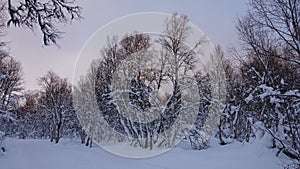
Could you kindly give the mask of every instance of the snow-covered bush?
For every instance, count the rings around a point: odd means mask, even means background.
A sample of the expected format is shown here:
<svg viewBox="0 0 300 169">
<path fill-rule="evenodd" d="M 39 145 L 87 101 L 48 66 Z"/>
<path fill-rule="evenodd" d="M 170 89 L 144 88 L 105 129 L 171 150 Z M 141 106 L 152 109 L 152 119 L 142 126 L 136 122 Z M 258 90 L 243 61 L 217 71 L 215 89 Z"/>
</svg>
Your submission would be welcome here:
<svg viewBox="0 0 300 169">
<path fill-rule="evenodd" d="M 2 131 L 0 131 L 0 144 L 1 144 L 5 137 L 5 133 Z"/>
</svg>

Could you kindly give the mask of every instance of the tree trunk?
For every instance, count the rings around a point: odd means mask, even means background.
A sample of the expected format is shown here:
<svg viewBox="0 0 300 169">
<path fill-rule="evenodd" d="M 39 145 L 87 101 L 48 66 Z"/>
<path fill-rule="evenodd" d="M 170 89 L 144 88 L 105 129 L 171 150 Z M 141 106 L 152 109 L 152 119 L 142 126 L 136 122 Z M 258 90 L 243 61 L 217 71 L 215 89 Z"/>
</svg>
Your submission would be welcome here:
<svg viewBox="0 0 300 169">
<path fill-rule="evenodd" d="M 218 125 L 219 133 L 218 131 L 218 136 L 220 143 L 220 145 L 226 145 L 225 141 L 222 139 L 222 130 L 221 125 L 221 121 L 220 119 L 220 124 Z"/>
<path fill-rule="evenodd" d="M 89 146 L 91 149 L 92 145 L 92 138 L 89 136 L 86 143 L 86 146 Z"/>
<path fill-rule="evenodd" d="M 55 143 L 58 143 L 60 139 L 60 133 L 62 125 L 62 121 L 59 121 L 58 126 L 57 124 L 56 132 Z"/>
<path fill-rule="evenodd" d="M 85 143 L 86 135 L 83 129 L 80 129 L 80 132 L 81 144 L 84 144 Z"/>
</svg>

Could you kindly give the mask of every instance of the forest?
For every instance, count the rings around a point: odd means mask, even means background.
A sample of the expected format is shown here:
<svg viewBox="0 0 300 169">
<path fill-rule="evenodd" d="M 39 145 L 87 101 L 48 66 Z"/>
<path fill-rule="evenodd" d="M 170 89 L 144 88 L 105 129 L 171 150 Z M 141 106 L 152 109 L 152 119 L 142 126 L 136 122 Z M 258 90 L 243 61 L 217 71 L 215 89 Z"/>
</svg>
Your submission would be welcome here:
<svg viewBox="0 0 300 169">
<path fill-rule="evenodd" d="M 176 136 L 164 135 L 165 141 L 160 143 L 155 134 L 164 132 L 178 115 L 179 111 L 185 112 L 188 117 L 195 111 L 197 117 L 192 127 L 183 138 L 188 141 L 193 149 L 201 151 L 209 146 L 209 140 L 202 141 L 201 136 L 205 121 L 213 104 L 212 83 L 213 76 L 208 73 L 199 73 L 195 75 L 195 87 L 196 91 L 192 97 L 198 99 L 197 104 L 191 99 L 185 102 L 181 93 L 186 85 L 191 83 L 186 77 L 186 70 L 192 69 L 195 55 L 194 49 L 204 42 L 200 40 L 192 49 L 184 45 L 187 36 L 191 36 L 188 24 L 189 20 L 187 15 L 173 14 L 166 22 L 166 35 L 154 39 L 147 34 L 137 33 L 126 35 L 120 40 L 108 39 L 106 46 L 101 49 L 102 60 L 95 60 L 91 66 L 86 76 L 81 78 L 78 84 L 72 84 L 69 79 L 60 76 L 51 70 L 38 79 L 40 90 L 28 90 L 24 88 L 24 73 L 22 69 L 22 63 L 16 60 L 9 52 L 9 43 L 0 41 L 0 142 L 5 138 L 32 139 L 45 139 L 58 144 L 62 138 L 80 139 L 83 145 L 92 148 L 93 138 L 97 141 L 114 142 L 126 139 L 133 145 L 151 149 L 154 145 L 167 147 L 173 145 L 172 141 Z M 284 168 L 298 168 L 300 164 L 300 0 L 250 0 L 248 5 L 249 9 L 245 15 L 238 18 L 236 28 L 239 38 L 239 45 L 225 50 L 220 46 L 215 47 L 215 56 L 222 67 L 226 86 L 220 117 L 216 116 L 218 123 L 212 134 L 218 141 L 220 145 L 227 145 L 236 141 L 244 143 L 265 135 L 270 135 L 270 149 L 276 150 L 275 156 L 283 155 L 294 162 Z M 9 9 L 6 3 L 1 3 L 1 37 L 5 36 L 5 31 L 7 24 L 20 25 L 29 28 L 36 26 L 40 28 L 44 38 L 43 42 L 45 46 L 57 43 L 59 34 L 52 22 L 63 22 L 70 19 L 80 19 L 80 7 L 69 7 L 64 5 L 62 0 L 53 0 L 58 6 L 49 5 L 49 11 L 46 7 L 41 10 L 33 8 L 44 4 L 23 3 L 15 7 L 9 2 Z M 129 111 L 145 111 L 154 106 L 154 101 L 147 99 L 152 91 L 158 90 L 169 82 L 173 88 L 171 92 L 159 97 L 160 107 L 166 106 L 161 119 L 144 124 L 124 121 L 124 117 L 118 114 L 115 106 L 111 102 L 111 96 L 114 73 L 131 75 L 136 78 L 129 83 L 130 89 L 129 100 L 134 109 Z M 158 63 L 156 69 L 142 70 L 144 61 L 155 55 L 159 57 L 152 62 Z M 162 52 L 158 54 L 150 48 L 154 42 L 161 45 Z M 105 122 L 116 131 L 116 135 L 112 136 L 105 126 Z M 138 61 L 122 63 L 118 61 L 129 59 Z M 63 10 L 61 12 L 51 11 L 52 7 Z M 183 108 L 186 106 L 194 105 L 194 108 Z M 37 2 L 39 1 L 24 0 L 24 2 Z M 114 96 L 122 99 L 122 95 Z M 6 151 L 4 146 L 1 151 Z M 125 86 L 117 86 L 118 89 Z M 8 19 L 5 15 L 9 13 Z"/>
</svg>

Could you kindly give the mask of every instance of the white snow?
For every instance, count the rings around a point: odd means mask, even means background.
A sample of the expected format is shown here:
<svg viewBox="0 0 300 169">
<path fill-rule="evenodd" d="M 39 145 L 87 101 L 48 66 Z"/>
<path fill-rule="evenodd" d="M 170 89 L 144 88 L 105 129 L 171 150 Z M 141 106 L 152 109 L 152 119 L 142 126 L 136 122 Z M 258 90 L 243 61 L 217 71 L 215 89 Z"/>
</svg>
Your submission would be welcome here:
<svg viewBox="0 0 300 169">
<path fill-rule="evenodd" d="M 184 169 L 193 169 L 197 168 L 210 169 L 276 169 L 283 168 L 279 165 L 282 163 L 274 154 L 273 150 L 267 149 L 265 143 L 262 141 L 256 141 L 252 144 L 235 142 L 231 144 L 223 146 L 218 145 L 217 140 L 212 140 L 211 147 L 205 150 L 191 150 L 187 148 L 186 144 L 181 144 L 177 147 L 161 155 L 155 157 L 143 159 L 133 159 L 121 157 L 109 153 L 96 146 L 88 148 L 78 142 L 80 140 L 63 140 L 57 144 L 52 143 L 48 140 L 37 140 L 29 139 L 25 140 L 17 139 L 6 139 L 3 143 L 7 150 L 2 157 L 0 155 L 0 168 L 3 169 L 136 169 L 134 168 L 143 169 Z"/>
</svg>

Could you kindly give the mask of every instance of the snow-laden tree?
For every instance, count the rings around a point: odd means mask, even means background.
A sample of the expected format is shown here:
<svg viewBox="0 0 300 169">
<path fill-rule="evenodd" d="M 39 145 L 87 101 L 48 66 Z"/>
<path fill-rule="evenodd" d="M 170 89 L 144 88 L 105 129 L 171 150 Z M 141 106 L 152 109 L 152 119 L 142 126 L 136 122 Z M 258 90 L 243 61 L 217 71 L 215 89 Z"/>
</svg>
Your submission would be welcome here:
<svg viewBox="0 0 300 169">
<path fill-rule="evenodd" d="M 200 104 L 199 95 L 199 85 L 196 76 L 200 71 L 199 67 L 200 65 L 197 54 L 203 44 L 207 42 L 204 37 L 200 39 L 191 46 L 187 46 L 188 39 L 192 36 L 187 17 L 175 14 L 166 20 L 164 34 L 155 36 L 136 32 L 126 36 L 120 41 L 116 40 L 108 41 L 107 45 L 102 51 L 101 56 L 103 59 L 99 61 L 97 72 L 95 78 L 95 93 L 98 106 L 103 117 L 107 124 L 117 132 L 127 137 L 134 145 L 151 149 L 155 146 L 168 147 L 172 147 L 188 133 L 196 118 L 199 111 Z M 214 83 L 215 87 L 210 88 L 216 90 L 221 88 Z M 213 131 L 207 125 L 205 131 Z M 214 75 L 210 80 L 219 75 Z"/>
<path fill-rule="evenodd" d="M 201 136 L 201 132 L 203 129 L 208 116 L 209 111 L 209 107 L 212 100 L 211 93 L 210 88 L 211 90 L 211 85 L 209 77 L 209 75 L 203 75 L 203 74 L 199 72 L 195 77 L 197 81 L 198 90 L 199 94 L 199 112 L 193 127 L 190 131 L 188 135 L 186 137 L 189 141 L 191 145 L 191 148 L 196 150 L 205 149 L 209 145 L 208 141 L 203 141 L 199 138 L 203 137 Z"/>
<path fill-rule="evenodd" d="M 244 103 L 243 111 L 250 122 L 254 124 L 258 121 L 264 124 L 262 128 L 273 137 L 273 147 L 279 149 L 277 155 L 281 152 L 293 159 L 300 161 L 299 126 L 299 100 L 300 78 L 299 74 L 300 70 L 299 58 L 300 54 L 299 18 L 300 4 L 298 0 L 250 0 L 249 6 L 249 10 L 245 17 L 240 19 L 237 28 L 242 44 L 243 53 L 240 53 L 237 58 L 241 61 L 241 84 L 243 95 L 239 100 Z M 237 107 L 240 111 L 242 107 Z"/>
<path fill-rule="evenodd" d="M 17 61 L 11 57 L 7 57 L 0 59 L 0 72 L 1 76 L 0 83 L 0 99 L 1 101 L 0 106 L 0 110 L 2 111 L 6 111 L 11 110 L 16 108 L 18 104 L 18 99 L 20 98 L 20 94 L 23 89 L 22 86 L 23 75 L 22 70 L 21 64 Z"/>
<path fill-rule="evenodd" d="M 9 51 L 6 42 L 1 38 L 5 35 L 4 31 L 5 25 L 5 14 L 3 11 L 5 8 L 5 4 L 2 2 L 0 2 L 0 125 L 0 130 L 5 131 L 6 135 L 10 135 L 15 134 L 16 116 L 12 112 L 18 108 L 19 104 L 19 100 L 21 96 L 21 91 L 23 90 L 22 86 L 22 82 L 23 75 L 22 70 L 21 63 L 17 61 L 9 55 Z"/>
<path fill-rule="evenodd" d="M 53 72 L 48 72 L 45 76 L 41 77 L 39 81 L 42 88 L 41 103 L 41 107 L 43 110 L 47 115 L 47 117 L 51 124 L 50 129 L 50 135 L 51 141 L 55 140 L 55 143 L 58 143 L 60 138 L 61 138 L 63 131 L 67 118 L 74 110 L 72 104 L 72 90 L 71 86 L 68 82 L 67 79 L 61 78 Z"/>
<path fill-rule="evenodd" d="M 277 155 L 281 152 L 294 159 L 299 159 L 299 155 L 300 151 L 299 146 L 299 107 L 299 91 L 300 87 L 299 84 L 295 83 L 295 79 L 299 79 L 299 74 L 294 72 L 299 70 L 298 66 L 284 61 L 277 58 L 273 58 L 267 62 L 268 64 L 268 75 L 264 75 L 265 71 L 262 64 L 255 58 L 251 58 L 247 65 L 242 67 L 243 79 L 245 87 L 243 100 L 246 104 L 245 108 L 248 113 L 249 118 L 251 118 L 253 124 L 258 121 L 263 123 L 265 127 L 260 127 L 273 137 L 273 148 L 279 148 Z"/>
<path fill-rule="evenodd" d="M 5 10 L 8 12 L 9 16 L 7 23 L 8 26 L 12 25 L 26 27 L 32 30 L 37 27 L 39 28 L 43 35 L 43 43 L 47 46 L 52 44 L 56 44 L 62 33 L 62 32 L 57 29 L 57 23 L 68 23 L 74 20 L 77 20 L 81 18 L 81 7 L 77 6 L 74 0 L 67 1 L 63 0 L 26 0 L 18 1 L 8 0 L 5 7 L 1 8 L 1 13 Z"/>
<path fill-rule="evenodd" d="M 102 117 L 97 104 L 95 94 L 95 79 L 98 67 L 100 63 L 100 60 L 95 60 L 91 65 L 88 72 L 86 76 L 82 77 L 81 78 L 78 83 L 74 88 L 73 95 L 74 105 L 76 113 L 84 131 L 87 135 L 86 145 L 91 147 L 93 139 L 96 139 L 97 142 L 103 142 L 110 141 L 110 139 L 113 135 L 113 132 L 109 131 L 101 119 Z M 85 137 L 83 134 L 82 141 L 85 142 Z"/>
<path fill-rule="evenodd" d="M 191 46 L 187 46 L 189 38 L 192 36 L 192 29 L 189 24 L 189 18 L 185 15 L 180 15 L 174 14 L 166 20 L 164 34 L 160 37 L 159 42 L 162 48 L 161 53 L 161 69 L 160 69 L 162 80 L 166 79 L 171 82 L 173 90 L 172 97 L 176 95 L 173 107 L 179 106 L 177 110 L 172 110 L 172 115 L 181 112 L 184 120 L 175 124 L 169 134 L 166 133 L 165 138 L 167 140 L 165 144 L 168 146 L 174 145 L 174 141 L 185 135 L 187 135 L 190 129 L 189 127 L 182 129 L 185 124 L 182 123 L 188 123 L 192 122 L 186 119 L 192 120 L 196 119 L 195 115 L 198 116 L 195 126 L 191 131 L 189 137 L 192 145 L 198 144 L 201 141 L 199 132 L 203 127 L 205 119 L 204 114 L 208 113 L 208 111 L 204 111 L 205 107 L 205 103 L 201 104 L 202 100 L 200 98 L 201 92 L 200 83 L 200 79 L 205 77 L 198 77 L 201 72 L 194 70 L 199 68 L 199 55 L 198 51 L 202 45 L 207 42 L 205 38 L 199 39 Z M 175 131 L 179 129 L 187 131 Z M 194 98 L 194 101 L 188 100 Z M 187 100 L 186 94 L 189 95 Z M 209 86 L 206 90 L 210 90 Z M 192 90 L 191 94 L 188 90 Z M 192 141 L 192 137 L 196 138 Z"/>
<path fill-rule="evenodd" d="M 141 83 L 141 78 L 145 72 L 141 72 L 141 67 L 145 66 L 143 61 L 141 60 L 145 55 L 141 52 L 149 47 L 149 37 L 144 34 L 135 34 L 133 35 L 125 36 L 119 43 L 114 39 L 108 42 L 106 47 L 102 51 L 102 57 L 104 58 L 97 66 L 94 86 L 94 91 L 96 95 L 97 105 L 104 119 L 111 128 L 120 135 L 125 135 L 119 140 L 124 140 L 124 136 L 126 136 L 134 141 L 136 141 L 139 146 L 145 146 L 147 147 L 153 143 L 148 143 L 148 140 L 142 143 L 142 137 L 148 135 L 148 129 L 145 125 L 141 126 L 135 121 L 130 116 L 136 113 L 136 111 L 144 111 L 149 105 L 149 97 L 142 97 L 147 95 L 147 86 Z M 132 56 L 132 60 L 128 59 Z M 118 110 L 116 106 L 116 105 L 118 105 Z M 118 135 L 117 140 L 119 139 Z"/>
<path fill-rule="evenodd" d="M 22 83 L 22 79 L 23 77 L 21 64 L 11 57 L 9 56 L 5 56 L 7 57 L 0 58 L 0 122 L 1 120 L 0 130 L 4 131 L 7 135 L 11 135 L 15 134 L 16 116 L 16 115 L 12 113 L 19 107 L 19 101 L 22 96 L 22 89 L 23 91 Z"/>
<path fill-rule="evenodd" d="M 16 120 L 14 122 L 12 128 L 14 132 L 13 134 L 8 136 L 10 136 L 24 139 L 28 138 L 41 139 L 45 139 L 54 138 L 53 135 L 54 124 L 52 117 L 52 112 L 49 112 L 50 108 L 45 109 L 45 95 L 44 91 L 35 90 L 37 91 L 27 91 L 24 93 L 21 106 L 15 111 L 14 110 L 13 114 Z M 60 137 L 67 138 L 79 138 L 83 133 L 82 129 L 80 125 L 77 117 L 75 113 L 72 108 L 68 110 L 70 111 L 64 110 L 62 118 L 63 118 L 60 133 Z M 67 94 L 65 99 L 71 99 Z M 51 110 L 55 110 L 54 108 Z"/>
<path fill-rule="evenodd" d="M 45 138 L 49 138 L 50 134 L 50 126 L 51 124 L 49 120 L 47 120 L 47 115 L 43 110 L 40 105 L 41 99 L 41 92 L 39 91 L 26 91 L 24 94 L 24 102 L 21 106 L 16 112 L 18 117 L 17 124 L 17 130 L 18 132 L 17 137 L 22 138 L 36 138 L 34 139 L 40 138 L 44 139 Z"/>
<path fill-rule="evenodd" d="M 248 111 L 247 104 L 243 99 L 247 97 L 248 87 L 244 84 L 247 82 L 243 80 L 241 70 L 236 63 L 223 52 L 219 46 L 217 50 L 221 60 L 224 70 L 226 74 L 226 105 L 221 117 L 216 137 L 218 137 L 221 145 L 230 143 L 234 140 L 243 141 L 250 141 L 250 138 L 253 137 L 252 122 L 251 117 L 251 113 Z"/>
</svg>

